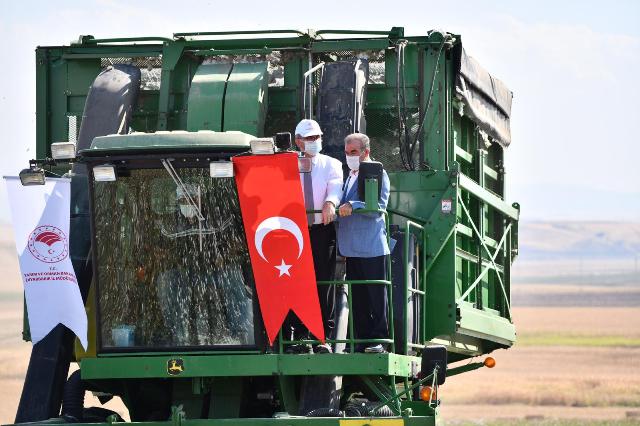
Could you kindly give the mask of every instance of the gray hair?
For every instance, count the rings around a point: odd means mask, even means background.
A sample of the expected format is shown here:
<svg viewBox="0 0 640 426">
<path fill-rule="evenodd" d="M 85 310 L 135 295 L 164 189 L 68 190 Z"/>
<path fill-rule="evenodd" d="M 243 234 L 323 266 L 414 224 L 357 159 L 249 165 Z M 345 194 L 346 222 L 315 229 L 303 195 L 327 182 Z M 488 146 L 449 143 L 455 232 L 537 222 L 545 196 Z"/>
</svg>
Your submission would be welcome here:
<svg viewBox="0 0 640 426">
<path fill-rule="evenodd" d="M 360 146 L 362 150 L 370 150 L 370 140 L 368 136 L 362 133 L 352 133 L 345 137 L 345 145 L 351 142 L 352 141 L 357 140 L 360 142 Z"/>
</svg>

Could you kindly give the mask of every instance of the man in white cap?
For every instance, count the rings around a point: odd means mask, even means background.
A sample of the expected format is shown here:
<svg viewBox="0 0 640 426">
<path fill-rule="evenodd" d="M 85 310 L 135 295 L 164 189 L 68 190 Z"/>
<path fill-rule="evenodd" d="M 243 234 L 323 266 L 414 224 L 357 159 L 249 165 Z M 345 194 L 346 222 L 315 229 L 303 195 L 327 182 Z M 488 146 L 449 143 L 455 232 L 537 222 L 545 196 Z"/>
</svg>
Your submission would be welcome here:
<svg viewBox="0 0 640 426">
<path fill-rule="evenodd" d="M 295 128 L 295 142 L 298 148 L 311 161 L 311 172 L 300 174 L 306 210 L 321 210 L 321 213 L 308 214 L 308 224 L 316 277 L 317 281 L 333 280 L 335 275 L 336 255 L 335 228 L 333 222 L 336 216 L 336 208 L 342 196 L 343 175 L 341 161 L 320 153 L 322 149 L 322 132 L 318 123 L 314 120 L 304 119 Z M 335 286 L 318 285 L 318 293 L 324 321 L 325 333 L 327 337 L 331 336 L 334 323 L 332 316 L 335 310 Z M 296 340 L 307 338 L 308 332 L 295 316 L 291 316 L 288 325 L 292 330 L 292 337 Z M 331 347 L 327 344 L 315 346 L 314 350 L 318 353 L 326 353 L 331 352 Z M 303 352 L 309 350 L 303 346 L 289 348 L 295 352 Z"/>
</svg>

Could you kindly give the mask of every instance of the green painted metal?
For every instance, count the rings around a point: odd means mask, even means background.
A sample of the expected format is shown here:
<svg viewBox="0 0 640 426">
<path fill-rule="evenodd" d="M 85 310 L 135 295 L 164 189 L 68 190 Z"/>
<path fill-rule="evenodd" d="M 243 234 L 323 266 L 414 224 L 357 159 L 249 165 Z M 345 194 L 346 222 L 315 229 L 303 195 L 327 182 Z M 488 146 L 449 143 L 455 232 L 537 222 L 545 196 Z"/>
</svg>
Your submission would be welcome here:
<svg viewBox="0 0 640 426">
<path fill-rule="evenodd" d="M 232 68 L 232 64 L 202 64 L 199 67 L 191 83 L 191 87 L 189 91 L 187 129 L 189 131 L 205 130 L 222 131 L 223 123 L 224 100 L 227 83 L 228 78 Z"/>
<path fill-rule="evenodd" d="M 251 141 L 255 136 L 237 131 L 231 132 L 197 131 L 199 132 L 171 131 L 172 132 L 158 132 L 154 134 L 142 133 L 135 133 L 124 135 L 112 135 L 96 137 L 89 149 L 84 151 L 82 155 L 89 156 L 102 155 L 110 153 L 120 153 L 130 151 L 155 151 L 171 149 L 176 150 L 192 150 L 196 148 L 221 149 L 235 149 L 248 150 Z"/>
<path fill-rule="evenodd" d="M 231 31 L 209 32 L 188 32 L 174 33 L 174 38 L 192 36 L 206 36 L 233 35 L 246 35 L 269 34 L 295 34 L 303 36 L 306 36 L 306 33 L 301 32 L 298 30 L 252 30 L 250 31 Z"/>
<path fill-rule="evenodd" d="M 209 356 L 185 354 L 176 354 L 169 356 L 141 356 L 84 358 L 81 363 L 82 379 L 92 379 L 159 378 L 173 377 L 167 373 L 167 361 L 177 358 L 184 360 L 184 369 L 179 378 L 215 377 L 271 376 L 275 375 L 292 376 L 323 375 L 337 375 L 341 376 L 354 375 L 410 376 L 420 362 L 419 358 L 391 353 L 383 354 L 327 354 L 323 356 L 278 354 L 232 355 L 217 354 Z"/>
<path fill-rule="evenodd" d="M 264 132 L 264 128 L 268 98 L 268 85 L 267 62 L 259 63 L 242 63 L 234 64 L 227 82 L 226 92 L 223 101 L 224 106 L 223 125 L 222 130 L 236 130 L 262 137 Z"/>
<path fill-rule="evenodd" d="M 484 367 L 484 363 L 482 362 L 474 362 L 476 363 L 471 363 L 461 366 L 447 369 L 446 373 L 447 377 L 452 376 L 471 371 Z"/>
<path fill-rule="evenodd" d="M 440 425 L 440 418 L 438 410 L 429 415 L 409 415 L 418 410 L 414 408 L 418 403 L 413 404 L 403 404 L 406 408 L 401 416 L 397 416 L 385 418 L 354 417 L 350 418 L 328 417 L 311 418 L 300 416 L 291 416 L 284 413 L 275 418 L 236 418 L 214 419 L 197 419 L 191 418 L 185 414 L 184 410 L 177 407 L 169 420 L 134 422 L 139 426 L 295 426 L 299 425 L 308 426 L 433 426 Z M 28 423 L 32 426 L 43 426 L 53 424 L 69 424 L 62 418 L 45 421 Z M 85 423 L 79 422 L 73 424 L 79 426 L 95 426 L 97 423 Z"/>
</svg>

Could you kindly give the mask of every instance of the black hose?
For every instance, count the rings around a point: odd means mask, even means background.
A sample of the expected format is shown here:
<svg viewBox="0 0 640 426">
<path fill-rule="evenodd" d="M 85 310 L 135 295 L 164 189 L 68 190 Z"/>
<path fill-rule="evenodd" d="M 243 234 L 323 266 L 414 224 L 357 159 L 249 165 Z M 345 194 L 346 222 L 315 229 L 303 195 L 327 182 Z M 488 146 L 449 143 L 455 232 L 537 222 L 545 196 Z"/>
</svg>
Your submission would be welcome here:
<svg viewBox="0 0 640 426">
<path fill-rule="evenodd" d="M 81 379 L 80 370 L 77 370 L 70 376 L 65 384 L 63 392 L 63 401 L 61 414 L 73 421 L 83 421 L 83 415 L 85 388 Z"/>
<path fill-rule="evenodd" d="M 348 403 L 345 407 L 345 413 L 347 417 L 390 417 L 395 415 L 391 409 L 386 405 L 374 410 L 374 409 L 380 402 L 360 401 L 357 402 L 352 402 Z"/>
<path fill-rule="evenodd" d="M 344 417 L 344 412 L 338 409 L 330 408 L 319 408 L 311 411 L 305 416 L 310 417 Z"/>
<path fill-rule="evenodd" d="M 374 409 L 380 402 L 369 402 L 365 404 L 367 411 L 367 416 L 382 417 L 390 417 L 395 415 L 389 406 L 385 405 L 375 410 Z"/>
</svg>

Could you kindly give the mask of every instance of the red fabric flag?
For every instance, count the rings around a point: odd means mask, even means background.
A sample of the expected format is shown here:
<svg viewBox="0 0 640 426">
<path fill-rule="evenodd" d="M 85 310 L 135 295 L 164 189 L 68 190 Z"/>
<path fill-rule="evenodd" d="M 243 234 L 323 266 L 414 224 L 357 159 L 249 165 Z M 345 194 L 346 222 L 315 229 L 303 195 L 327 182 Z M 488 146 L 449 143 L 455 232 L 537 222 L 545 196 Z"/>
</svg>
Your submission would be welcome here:
<svg viewBox="0 0 640 426">
<path fill-rule="evenodd" d="M 270 343 L 274 341 L 289 310 L 293 311 L 312 334 L 324 342 L 324 331 L 318 295 L 303 195 L 300 181 L 296 153 L 281 153 L 272 155 L 239 156 L 233 158 L 236 183 L 249 252 L 262 316 Z"/>
</svg>

